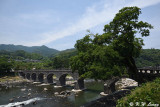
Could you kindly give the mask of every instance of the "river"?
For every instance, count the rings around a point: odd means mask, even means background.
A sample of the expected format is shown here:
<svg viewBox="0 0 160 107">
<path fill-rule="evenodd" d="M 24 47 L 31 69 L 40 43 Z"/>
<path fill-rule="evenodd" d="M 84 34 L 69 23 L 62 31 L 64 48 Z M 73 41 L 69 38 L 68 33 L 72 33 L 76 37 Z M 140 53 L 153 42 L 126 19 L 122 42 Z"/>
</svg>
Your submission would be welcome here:
<svg viewBox="0 0 160 107">
<path fill-rule="evenodd" d="M 103 91 L 103 84 L 102 82 L 92 81 L 86 81 L 85 84 L 86 90 L 82 91 L 77 93 L 71 92 L 71 94 L 66 97 L 60 97 L 55 95 L 55 92 L 59 92 L 66 91 L 66 90 L 70 91 L 74 88 L 71 86 L 70 86 L 55 88 L 54 85 L 45 85 L 38 83 L 34 84 L 30 82 L 25 82 L 21 83 L 8 87 L 4 86 L 0 86 L 0 107 L 21 107 L 22 105 L 26 107 L 78 107 L 86 103 L 99 98 L 101 97 L 99 93 Z M 11 101 L 10 103 L 10 99 L 13 99 L 12 103 Z M 47 89 L 45 92 L 44 89 Z"/>
</svg>

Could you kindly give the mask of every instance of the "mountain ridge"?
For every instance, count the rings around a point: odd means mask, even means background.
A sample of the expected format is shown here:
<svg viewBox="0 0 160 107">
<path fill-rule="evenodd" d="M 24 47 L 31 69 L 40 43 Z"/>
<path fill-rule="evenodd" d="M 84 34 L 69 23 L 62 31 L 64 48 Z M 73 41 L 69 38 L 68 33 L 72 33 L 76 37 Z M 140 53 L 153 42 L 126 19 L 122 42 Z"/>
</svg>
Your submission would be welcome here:
<svg viewBox="0 0 160 107">
<path fill-rule="evenodd" d="M 0 44 L 0 50 L 4 50 L 12 52 L 19 50 L 23 50 L 30 53 L 36 53 L 40 54 L 44 56 L 49 56 L 53 54 L 55 54 L 61 51 L 54 49 L 48 47 L 44 45 L 40 46 L 30 46 L 32 47 L 20 45 L 8 44 Z"/>
</svg>

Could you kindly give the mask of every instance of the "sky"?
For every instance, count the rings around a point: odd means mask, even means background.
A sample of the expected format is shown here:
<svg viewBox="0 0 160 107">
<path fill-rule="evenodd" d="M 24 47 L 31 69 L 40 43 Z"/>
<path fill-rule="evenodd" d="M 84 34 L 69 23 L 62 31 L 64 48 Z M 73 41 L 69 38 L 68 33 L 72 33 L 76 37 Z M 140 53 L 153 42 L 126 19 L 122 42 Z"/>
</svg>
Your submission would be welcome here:
<svg viewBox="0 0 160 107">
<path fill-rule="evenodd" d="M 142 13 L 139 18 L 139 20 L 145 21 L 153 25 L 154 29 L 150 30 L 150 36 L 143 38 L 145 44 L 144 49 L 153 48 L 160 49 L 160 19 L 159 21 L 160 15 L 160 0 L 0 0 L 0 44 L 9 44 L 29 46 L 38 46 L 45 45 L 52 48 L 59 50 L 63 50 L 73 48 L 77 40 L 83 38 L 87 34 L 87 30 L 91 30 L 89 32 L 102 34 L 104 25 L 108 24 L 114 17 L 117 12 L 122 8 L 128 6 L 137 6 L 142 9 Z"/>
</svg>

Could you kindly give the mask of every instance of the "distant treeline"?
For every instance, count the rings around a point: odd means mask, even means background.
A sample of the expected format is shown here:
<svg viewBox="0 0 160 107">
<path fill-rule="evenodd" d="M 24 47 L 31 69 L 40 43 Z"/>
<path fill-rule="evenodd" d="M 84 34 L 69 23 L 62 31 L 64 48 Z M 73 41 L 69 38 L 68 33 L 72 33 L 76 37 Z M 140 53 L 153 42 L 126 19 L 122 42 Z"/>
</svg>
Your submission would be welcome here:
<svg viewBox="0 0 160 107">
<path fill-rule="evenodd" d="M 139 57 L 137 58 L 136 59 L 136 63 L 137 67 L 153 66 L 160 66 L 160 49 L 143 49 Z"/>
<path fill-rule="evenodd" d="M 4 57 L 11 60 L 19 60 L 30 59 L 39 60 L 43 59 L 43 56 L 39 54 L 35 53 L 29 53 L 23 50 L 19 50 L 12 52 L 4 50 L 1 50 L 0 52 L 0 56 L 3 57 Z"/>
<path fill-rule="evenodd" d="M 160 66 L 160 49 L 143 49 L 139 57 L 135 59 L 136 61 L 136 63 L 137 67 L 141 67 L 152 66 Z M 62 63 L 61 68 L 62 66 L 66 67 L 69 67 L 69 60 L 71 57 L 76 55 L 77 53 L 78 52 L 74 49 L 70 50 L 64 51 L 52 56 L 51 58 L 54 62 L 55 64 L 53 65 L 56 65 L 56 62 L 59 61 L 59 64 L 57 63 L 59 66 L 61 62 L 61 65 Z"/>
<path fill-rule="evenodd" d="M 135 59 L 137 67 L 140 68 L 138 67 L 154 66 L 160 66 L 160 49 L 143 49 L 139 57 Z M 77 55 L 77 51 L 74 49 L 69 50 L 63 51 L 57 54 L 53 54 L 50 58 L 51 61 L 53 66 L 55 67 L 53 68 L 69 68 L 70 66 L 69 67 L 70 59 L 71 57 Z"/>
<path fill-rule="evenodd" d="M 62 51 L 58 53 L 53 54 L 47 57 L 40 55 L 42 54 L 33 53 L 29 53 L 23 50 L 19 50 L 12 52 L 4 50 L 1 50 L 0 53 L 0 72 L 8 72 L 12 69 L 11 68 L 16 70 L 21 69 L 41 69 L 59 69 L 70 68 L 70 58 L 73 56 L 77 55 L 77 53 L 76 49 L 67 49 L 69 50 Z M 160 49 L 143 49 L 139 57 L 135 59 L 137 67 L 154 66 L 160 66 Z M 30 61 L 31 59 L 34 60 L 38 60 L 38 62 Z M 27 59 L 28 59 L 28 61 L 24 61 Z"/>
</svg>

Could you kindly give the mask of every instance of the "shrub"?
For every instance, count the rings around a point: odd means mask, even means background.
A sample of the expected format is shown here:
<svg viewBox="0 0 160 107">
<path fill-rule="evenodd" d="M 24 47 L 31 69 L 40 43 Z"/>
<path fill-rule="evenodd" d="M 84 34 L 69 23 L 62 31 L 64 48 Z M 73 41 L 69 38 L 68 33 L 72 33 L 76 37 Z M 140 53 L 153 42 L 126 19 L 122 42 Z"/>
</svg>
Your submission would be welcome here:
<svg viewBox="0 0 160 107">
<path fill-rule="evenodd" d="M 145 106 L 149 105 L 156 106 L 160 105 L 160 78 L 155 79 L 154 81 L 143 84 L 142 85 L 141 87 L 138 87 L 130 92 L 132 93 L 118 100 L 117 103 L 116 107 L 122 107 L 137 106 Z"/>
</svg>

